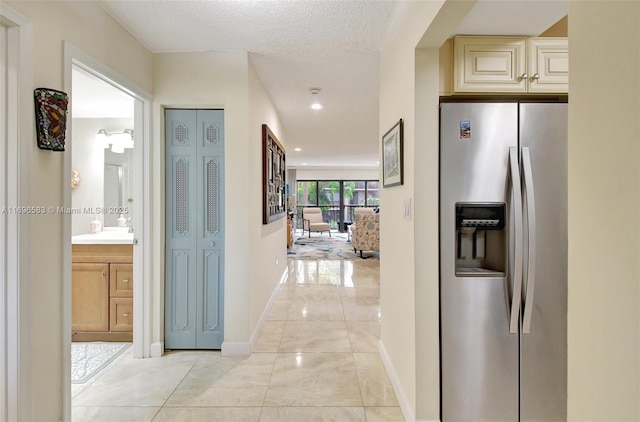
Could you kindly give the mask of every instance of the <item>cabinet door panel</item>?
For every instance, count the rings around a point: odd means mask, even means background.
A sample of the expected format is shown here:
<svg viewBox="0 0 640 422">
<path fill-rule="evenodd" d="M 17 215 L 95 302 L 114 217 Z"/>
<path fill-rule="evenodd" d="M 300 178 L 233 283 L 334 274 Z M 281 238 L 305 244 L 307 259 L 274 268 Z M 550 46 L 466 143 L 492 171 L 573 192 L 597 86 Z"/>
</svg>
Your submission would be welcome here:
<svg viewBox="0 0 640 422">
<path fill-rule="evenodd" d="M 518 37 L 468 37 L 463 36 L 454 38 L 454 92 L 526 92 L 527 79 L 522 77 L 526 70 L 525 54 L 526 44 L 526 38 Z"/>
<path fill-rule="evenodd" d="M 529 62 L 529 73 L 530 79 L 529 88 L 529 92 L 533 92 L 564 93 L 568 92 L 569 71 L 568 42 L 567 38 L 532 38 L 528 40 Z"/>
<path fill-rule="evenodd" d="M 106 263 L 74 263 L 72 266 L 72 331 L 108 331 L 109 327 L 109 265 Z"/>
</svg>

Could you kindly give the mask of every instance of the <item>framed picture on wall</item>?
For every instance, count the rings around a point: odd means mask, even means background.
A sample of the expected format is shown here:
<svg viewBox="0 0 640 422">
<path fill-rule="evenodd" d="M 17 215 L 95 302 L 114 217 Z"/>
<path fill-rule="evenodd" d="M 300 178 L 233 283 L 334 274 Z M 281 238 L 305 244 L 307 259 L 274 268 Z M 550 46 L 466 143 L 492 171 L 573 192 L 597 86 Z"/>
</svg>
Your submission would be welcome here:
<svg viewBox="0 0 640 422">
<path fill-rule="evenodd" d="M 383 170 L 383 187 L 391 187 L 403 184 L 403 122 L 401 118 L 382 138 Z"/>
<path fill-rule="evenodd" d="M 263 172 L 263 224 L 268 224 L 286 216 L 285 178 L 284 175 L 286 168 L 286 161 L 285 150 L 276 137 L 266 124 L 262 124 L 262 131 Z"/>
</svg>

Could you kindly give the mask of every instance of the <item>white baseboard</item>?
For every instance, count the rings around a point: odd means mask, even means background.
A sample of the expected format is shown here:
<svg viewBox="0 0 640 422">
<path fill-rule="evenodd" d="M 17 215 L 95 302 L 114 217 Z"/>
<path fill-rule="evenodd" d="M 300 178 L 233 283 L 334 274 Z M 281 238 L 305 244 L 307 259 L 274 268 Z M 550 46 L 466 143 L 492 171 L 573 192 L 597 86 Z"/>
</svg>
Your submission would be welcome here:
<svg viewBox="0 0 640 422">
<path fill-rule="evenodd" d="M 278 283 L 273 290 L 271 295 L 267 303 L 264 308 L 262 313 L 251 335 L 250 340 L 250 344 L 251 352 L 254 348 L 258 338 L 261 333 L 265 323 L 266 323 L 269 314 L 275 301 L 276 301 L 282 285 L 286 280 L 288 276 L 288 269 L 286 266 Z"/>
<path fill-rule="evenodd" d="M 399 378 L 392 363 L 384 345 L 380 339 L 377 346 L 384 366 L 393 388 L 401 410 L 406 422 L 420 422 L 415 420 L 415 411 L 411 406 L 410 401 L 401 385 Z"/>
<path fill-rule="evenodd" d="M 162 341 L 160 342 L 155 342 L 151 344 L 150 353 L 151 358 L 162 357 L 164 353 L 164 342 Z"/>
<path fill-rule="evenodd" d="M 274 303 L 277 298 L 281 285 L 285 282 L 288 275 L 288 268 L 285 268 L 280 280 L 274 289 L 252 333 L 248 342 L 234 342 L 224 341 L 222 345 L 221 352 L 221 356 L 250 356 L 257 340 L 262 331 L 262 330 Z"/>
<path fill-rule="evenodd" d="M 221 347 L 221 356 L 251 356 L 251 347 L 250 342 L 236 342 L 224 341 Z"/>
</svg>

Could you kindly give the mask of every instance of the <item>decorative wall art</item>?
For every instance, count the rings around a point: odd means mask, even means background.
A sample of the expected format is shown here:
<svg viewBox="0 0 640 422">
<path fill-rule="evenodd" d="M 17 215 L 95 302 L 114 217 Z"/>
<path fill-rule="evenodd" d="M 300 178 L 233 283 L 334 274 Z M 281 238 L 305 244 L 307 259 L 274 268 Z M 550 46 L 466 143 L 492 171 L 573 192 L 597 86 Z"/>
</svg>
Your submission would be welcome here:
<svg viewBox="0 0 640 422">
<path fill-rule="evenodd" d="M 44 88 L 36 88 L 34 92 L 37 146 L 41 149 L 56 151 L 65 151 L 66 126 L 68 101 L 68 96 L 66 93 L 52 89 Z"/>
<path fill-rule="evenodd" d="M 383 187 L 391 187 L 403 184 L 403 122 L 401 118 L 382 138 L 383 168 Z"/>
<path fill-rule="evenodd" d="M 266 124 L 262 124 L 262 131 L 263 176 L 263 224 L 268 224 L 286 216 L 286 200 L 285 179 L 286 169 L 285 150 L 276 137 L 271 131 Z"/>
</svg>

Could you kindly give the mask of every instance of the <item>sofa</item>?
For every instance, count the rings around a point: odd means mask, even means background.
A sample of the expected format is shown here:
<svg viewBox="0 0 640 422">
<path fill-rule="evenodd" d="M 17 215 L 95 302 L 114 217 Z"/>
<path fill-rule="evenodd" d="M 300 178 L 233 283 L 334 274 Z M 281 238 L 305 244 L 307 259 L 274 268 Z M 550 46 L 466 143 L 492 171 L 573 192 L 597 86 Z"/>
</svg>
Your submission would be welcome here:
<svg viewBox="0 0 640 422">
<path fill-rule="evenodd" d="M 352 233 L 351 241 L 355 252 L 360 251 L 360 257 L 365 258 L 363 255 L 363 251 L 379 251 L 379 220 L 380 214 L 370 213 L 356 213 Z"/>
</svg>

